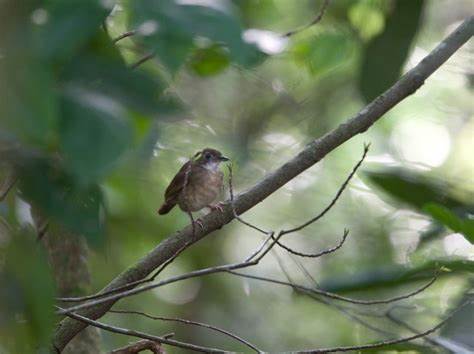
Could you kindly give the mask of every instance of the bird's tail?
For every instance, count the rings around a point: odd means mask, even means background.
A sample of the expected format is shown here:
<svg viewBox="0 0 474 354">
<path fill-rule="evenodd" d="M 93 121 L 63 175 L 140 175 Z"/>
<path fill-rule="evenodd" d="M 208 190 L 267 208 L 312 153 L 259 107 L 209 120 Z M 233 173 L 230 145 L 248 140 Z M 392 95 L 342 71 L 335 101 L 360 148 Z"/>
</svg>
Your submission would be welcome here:
<svg viewBox="0 0 474 354">
<path fill-rule="evenodd" d="M 169 202 L 165 201 L 159 209 L 158 212 L 158 214 L 163 215 L 168 213 L 176 204 L 177 203 Z"/>
</svg>

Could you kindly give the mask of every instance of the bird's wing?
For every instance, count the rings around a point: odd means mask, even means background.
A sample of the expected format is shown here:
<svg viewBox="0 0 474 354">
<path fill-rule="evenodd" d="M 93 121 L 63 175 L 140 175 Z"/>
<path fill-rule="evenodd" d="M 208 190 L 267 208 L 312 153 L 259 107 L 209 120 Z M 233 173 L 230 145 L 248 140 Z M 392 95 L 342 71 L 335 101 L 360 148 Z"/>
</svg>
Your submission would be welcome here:
<svg viewBox="0 0 474 354">
<path fill-rule="evenodd" d="M 165 192 L 165 201 L 169 201 L 177 198 L 183 189 L 184 185 L 189 183 L 189 175 L 186 181 L 186 174 L 190 172 L 192 166 L 192 162 L 188 160 L 188 162 L 184 164 L 178 172 L 170 183 Z"/>
</svg>

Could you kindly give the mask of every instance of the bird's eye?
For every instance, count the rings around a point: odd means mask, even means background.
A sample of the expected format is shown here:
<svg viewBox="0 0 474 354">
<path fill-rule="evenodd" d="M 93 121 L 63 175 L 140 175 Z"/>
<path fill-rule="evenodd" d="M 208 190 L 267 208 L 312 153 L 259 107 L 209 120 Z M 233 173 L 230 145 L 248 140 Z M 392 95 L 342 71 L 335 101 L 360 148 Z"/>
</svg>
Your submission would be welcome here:
<svg viewBox="0 0 474 354">
<path fill-rule="evenodd" d="M 211 154 L 207 153 L 206 152 L 205 157 L 208 161 L 209 160 L 211 159 Z"/>
</svg>

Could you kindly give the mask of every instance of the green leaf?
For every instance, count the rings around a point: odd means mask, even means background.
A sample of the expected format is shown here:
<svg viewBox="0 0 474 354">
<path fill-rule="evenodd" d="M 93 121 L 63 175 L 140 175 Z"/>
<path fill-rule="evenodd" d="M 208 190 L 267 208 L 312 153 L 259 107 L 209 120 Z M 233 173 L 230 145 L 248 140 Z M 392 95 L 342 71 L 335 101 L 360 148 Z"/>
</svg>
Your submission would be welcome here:
<svg viewBox="0 0 474 354">
<path fill-rule="evenodd" d="M 207 48 L 202 48 L 198 49 L 194 52 L 190 61 L 189 65 L 196 74 L 203 77 L 208 76 L 216 75 L 224 70 L 229 66 L 230 62 L 229 55 L 227 51 L 220 46 L 216 45 Z"/>
<path fill-rule="evenodd" d="M 64 173 L 61 167 L 53 164 L 44 160 L 32 160 L 20 172 L 20 189 L 25 199 L 32 203 L 41 210 L 44 215 L 59 223 L 74 233 L 85 237 L 91 245 L 96 246 L 101 245 L 103 238 L 104 227 L 101 216 L 101 209 L 103 205 L 103 195 L 98 185 L 91 185 L 87 187 L 78 186 L 74 181 L 74 179 Z"/>
<path fill-rule="evenodd" d="M 391 168 L 387 169 L 374 171 L 364 171 L 363 175 L 367 178 L 370 183 L 380 188 L 385 192 L 399 201 L 409 205 L 418 210 L 422 211 L 425 204 L 432 202 L 444 205 L 449 208 L 467 208 L 466 204 L 459 200 L 449 195 L 448 187 L 444 184 L 423 174 L 411 170 L 400 168 Z"/>
<path fill-rule="evenodd" d="M 43 11 L 44 20 L 44 24 L 38 24 L 38 38 L 36 42 L 39 51 L 43 57 L 49 60 L 62 60 L 70 58 L 76 50 L 82 47 L 99 29 L 111 9 L 104 6 L 105 2 L 97 0 L 47 0 L 44 5 L 39 11 Z"/>
<path fill-rule="evenodd" d="M 424 0 L 412 0 L 410 1 L 402 0 L 394 2 L 395 6 L 393 11 L 388 17 L 384 32 L 369 43 L 364 53 L 360 74 L 359 87 L 364 99 L 368 102 L 370 101 L 390 87 L 399 77 L 404 64 L 409 54 L 410 47 L 419 27 Z"/>
<path fill-rule="evenodd" d="M 470 273 L 474 273 L 474 261 L 462 259 L 441 259 L 437 260 L 431 260 L 417 266 L 412 267 L 408 267 L 397 265 L 391 265 L 372 270 L 364 271 L 360 271 L 350 275 L 332 276 L 320 283 L 320 287 L 326 291 L 335 292 L 363 291 L 396 286 L 407 284 L 417 281 L 431 279 L 437 270 L 443 269 L 439 276 L 444 276 L 466 272 Z"/>
<path fill-rule="evenodd" d="M 474 243 L 474 220 L 466 218 L 461 218 L 454 213 L 450 210 L 442 205 L 434 203 L 429 203 L 423 207 L 423 210 L 431 215 L 435 219 L 455 232 L 461 233 L 472 243 Z"/>
<path fill-rule="evenodd" d="M 52 144 L 54 137 L 53 133 L 57 124 L 58 104 L 56 94 L 53 88 L 53 79 L 49 66 L 32 57 L 26 49 L 22 55 L 15 55 L 10 52 L 11 56 L 7 56 L 4 60 L 0 60 L 0 91 L 3 96 L 0 103 L 0 115 L 2 127 L 14 137 L 27 144 L 45 148 Z"/>
<path fill-rule="evenodd" d="M 64 86 L 79 86 L 83 89 L 100 94 L 118 103 L 143 114 L 157 115 L 167 110 L 161 97 L 166 87 L 165 83 L 157 74 L 151 75 L 140 70 L 127 67 L 117 48 L 111 42 L 107 35 L 98 32 L 88 44 L 61 72 L 60 78 Z"/>
<path fill-rule="evenodd" d="M 48 345 L 55 324 L 54 307 L 54 284 L 46 256 L 35 240 L 34 234 L 24 231 L 15 235 L 10 241 L 5 253 L 7 258 L 0 271 L 0 307 L 0 342 L 9 348 L 11 353 L 31 353 L 36 352 L 36 347 Z"/>
<path fill-rule="evenodd" d="M 292 52 L 296 62 L 307 67 L 310 72 L 314 75 L 321 75 L 338 67 L 348 62 L 351 58 L 354 48 L 351 40 L 346 33 L 330 31 L 326 31 L 315 35 L 313 35 L 297 42 L 292 49 Z"/>
<path fill-rule="evenodd" d="M 236 17 L 227 11 L 212 7 L 179 3 L 171 0 L 152 1 L 148 0 L 133 0 L 128 2 L 130 7 L 131 14 L 130 19 L 130 27 L 138 29 L 140 39 L 149 50 L 156 52 L 161 61 L 173 72 L 180 68 L 187 58 L 194 47 L 197 40 L 221 44 L 228 49 L 232 60 L 243 65 L 248 65 L 255 57 L 256 48 L 244 42 L 242 38 L 242 28 Z"/>
<path fill-rule="evenodd" d="M 120 104 L 99 92 L 95 92 L 77 87 L 69 87 L 65 95 L 62 99 L 60 129 L 60 145 L 65 161 L 65 166 L 70 170 L 81 185 L 86 185 L 92 183 L 100 178 L 114 166 L 120 156 L 125 152 L 132 140 L 132 129 L 125 110 Z"/>
</svg>

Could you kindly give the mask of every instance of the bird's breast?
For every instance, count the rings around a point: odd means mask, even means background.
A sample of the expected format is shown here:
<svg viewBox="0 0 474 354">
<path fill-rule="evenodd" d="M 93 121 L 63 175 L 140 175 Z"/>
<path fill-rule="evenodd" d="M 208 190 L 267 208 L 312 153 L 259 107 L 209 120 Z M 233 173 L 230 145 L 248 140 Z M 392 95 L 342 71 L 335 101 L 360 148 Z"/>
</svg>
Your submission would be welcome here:
<svg viewBox="0 0 474 354">
<path fill-rule="evenodd" d="M 189 211 L 197 211 L 211 204 L 217 197 L 222 189 L 223 181 L 223 175 L 221 171 L 212 171 L 205 169 L 198 169 L 200 170 L 190 172 L 188 184 L 184 190 L 180 198 L 179 205 L 182 210 Z"/>
</svg>

